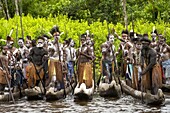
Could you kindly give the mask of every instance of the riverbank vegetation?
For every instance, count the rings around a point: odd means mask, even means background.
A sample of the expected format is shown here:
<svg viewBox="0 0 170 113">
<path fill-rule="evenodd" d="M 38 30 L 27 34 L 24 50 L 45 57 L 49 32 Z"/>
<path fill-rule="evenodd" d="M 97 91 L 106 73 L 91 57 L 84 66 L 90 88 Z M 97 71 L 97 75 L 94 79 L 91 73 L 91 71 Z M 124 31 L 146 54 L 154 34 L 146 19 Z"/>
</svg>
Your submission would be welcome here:
<svg viewBox="0 0 170 113">
<path fill-rule="evenodd" d="M 114 28 L 116 32 L 120 35 L 123 29 L 133 30 L 139 34 L 143 34 L 146 33 L 150 35 L 151 31 L 152 32 L 154 25 L 157 30 L 159 34 L 163 34 L 166 38 L 169 45 L 170 43 L 170 26 L 169 22 L 170 16 L 170 1 L 168 0 L 119 0 L 121 1 L 115 0 L 0 0 L 0 36 L 2 39 L 6 39 L 6 37 L 10 32 L 13 27 L 13 31 L 12 37 L 16 40 L 20 37 L 25 37 L 28 35 L 32 36 L 32 40 L 33 39 L 40 35 L 44 34 L 48 34 L 53 25 L 59 25 L 60 31 L 65 33 L 61 37 L 61 43 L 66 39 L 71 38 L 76 41 L 76 47 L 80 46 L 79 45 L 79 38 L 81 34 L 88 30 L 93 34 L 93 39 L 95 42 L 95 51 L 98 62 L 101 56 L 100 46 L 106 39 L 107 34 Z M 118 48 L 119 40 L 115 40 L 116 49 Z M 3 44 L 3 42 L 0 43 Z"/>
</svg>

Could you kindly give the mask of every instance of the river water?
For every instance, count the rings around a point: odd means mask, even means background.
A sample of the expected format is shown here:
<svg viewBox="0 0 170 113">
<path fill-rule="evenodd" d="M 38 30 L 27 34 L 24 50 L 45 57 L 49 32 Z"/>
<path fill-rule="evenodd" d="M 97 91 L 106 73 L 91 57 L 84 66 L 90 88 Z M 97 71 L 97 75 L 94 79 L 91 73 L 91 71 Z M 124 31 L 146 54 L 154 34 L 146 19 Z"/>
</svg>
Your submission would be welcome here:
<svg viewBox="0 0 170 113">
<path fill-rule="evenodd" d="M 52 113 L 50 112 L 57 113 L 103 113 L 170 113 L 170 94 L 166 94 L 166 99 L 164 104 L 159 106 L 149 106 L 145 104 L 142 104 L 140 100 L 135 99 L 130 96 L 124 95 L 119 99 L 109 98 L 104 98 L 100 97 L 97 93 L 95 93 L 92 100 L 88 102 L 76 102 L 75 103 L 74 98 L 71 94 L 69 95 L 64 99 L 62 99 L 57 101 L 49 102 L 44 101 L 46 100 L 31 101 L 27 101 L 26 98 L 23 98 L 17 101 L 16 100 L 16 104 L 8 103 L 1 103 L 0 106 L 0 112 L 12 112 L 16 113 L 27 112 L 34 113 L 45 112 Z"/>
</svg>

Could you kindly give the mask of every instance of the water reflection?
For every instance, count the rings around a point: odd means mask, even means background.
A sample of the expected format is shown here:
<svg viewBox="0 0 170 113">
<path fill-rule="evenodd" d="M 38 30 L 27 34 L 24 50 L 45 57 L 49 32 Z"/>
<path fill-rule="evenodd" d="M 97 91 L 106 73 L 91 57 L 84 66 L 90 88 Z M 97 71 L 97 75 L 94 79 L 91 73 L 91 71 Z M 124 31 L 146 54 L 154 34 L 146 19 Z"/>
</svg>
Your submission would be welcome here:
<svg viewBox="0 0 170 113">
<path fill-rule="evenodd" d="M 44 112 L 65 113 L 76 113 L 74 112 L 81 113 L 161 113 L 166 113 L 170 112 L 170 95 L 166 95 L 166 97 L 165 104 L 161 106 L 148 106 L 144 104 L 142 104 L 140 100 L 135 99 L 130 96 L 124 95 L 120 99 L 108 98 L 103 98 L 101 97 L 96 93 L 91 101 L 88 102 L 84 101 L 78 102 L 74 102 L 74 97 L 71 95 L 67 96 L 67 98 L 56 101 L 50 102 L 46 102 L 45 100 L 33 101 L 26 101 L 26 99 L 24 98 L 18 101 L 17 102 L 16 104 L 6 103 L 1 103 L 0 106 L 0 112 L 18 112 L 16 113 L 23 112 L 31 112 L 35 113 Z"/>
</svg>

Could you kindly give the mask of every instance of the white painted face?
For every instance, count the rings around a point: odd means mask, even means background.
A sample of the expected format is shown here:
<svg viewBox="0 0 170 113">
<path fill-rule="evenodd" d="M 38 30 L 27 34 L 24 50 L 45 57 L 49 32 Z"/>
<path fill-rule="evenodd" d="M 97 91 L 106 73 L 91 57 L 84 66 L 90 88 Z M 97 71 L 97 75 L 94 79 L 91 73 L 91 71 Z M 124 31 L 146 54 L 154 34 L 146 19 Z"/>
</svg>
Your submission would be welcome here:
<svg viewBox="0 0 170 113">
<path fill-rule="evenodd" d="M 163 45 L 164 43 L 164 39 L 160 39 L 159 41 L 160 45 Z"/>
<path fill-rule="evenodd" d="M 56 41 L 60 39 L 60 35 L 58 34 L 54 36 L 54 38 Z"/>
<path fill-rule="evenodd" d="M 25 44 L 27 48 L 30 48 L 32 43 L 32 41 L 30 40 L 26 40 L 26 43 Z"/>
<path fill-rule="evenodd" d="M 90 37 L 88 37 L 87 36 L 86 41 L 88 45 L 92 45 L 92 42 Z"/>
<path fill-rule="evenodd" d="M 128 36 L 127 34 L 122 34 L 122 39 L 127 40 Z"/>
<path fill-rule="evenodd" d="M 85 38 L 81 38 L 81 42 L 83 46 L 84 45 L 86 44 L 86 39 Z"/>
<path fill-rule="evenodd" d="M 102 47 L 104 48 L 102 48 L 102 53 L 106 53 L 107 52 L 107 48 Z"/>
<path fill-rule="evenodd" d="M 43 37 L 45 41 L 44 40 L 44 44 L 47 44 L 48 42 L 48 38 L 47 37 Z"/>
<path fill-rule="evenodd" d="M 13 43 L 13 41 L 9 41 L 7 44 L 8 48 L 12 48 L 13 46 L 14 41 Z"/>
<path fill-rule="evenodd" d="M 29 47 L 32 45 L 30 43 L 26 43 L 26 47 L 30 48 Z"/>
<path fill-rule="evenodd" d="M 141 50 L 142 46 L 142 44 L 140 43 L 136 43 L 136 48 L 139 50 Z"/>
<path fill-rule="evenodd" d="M 42 39 L 38 39 L 37 43 L 37 47 L 41 47 L 40 48 L 44 46 L 44 41 Z"/>
<path fill-rule="evenodd" d="M 24 45 L 24 41 L 21 39 L 19 39 L 18 42 L 19 47 L 23 47 Z"/>
<path fill-rule="evenodd" d="M 71 40 L 70 45 L 72 47 L 74 47 L 74 42 L 75 41 Z"/>
<path fill-rule="evenodd" d="M 153 41 L 157 40 L 156 39 L 156 35 L 157 34 L 153 33 L 151 35 Z"/>
<path fill-rule="evenodd" d="M 151 40 L 156 41 L 156 36 L 151 38 L 153 39 Z"/>
<path fill-rule="evenodd" d="M 114 41 L 114 36 L 112 35 L 109 36 L 109 40 L 112 44 Z"/>
</svg>

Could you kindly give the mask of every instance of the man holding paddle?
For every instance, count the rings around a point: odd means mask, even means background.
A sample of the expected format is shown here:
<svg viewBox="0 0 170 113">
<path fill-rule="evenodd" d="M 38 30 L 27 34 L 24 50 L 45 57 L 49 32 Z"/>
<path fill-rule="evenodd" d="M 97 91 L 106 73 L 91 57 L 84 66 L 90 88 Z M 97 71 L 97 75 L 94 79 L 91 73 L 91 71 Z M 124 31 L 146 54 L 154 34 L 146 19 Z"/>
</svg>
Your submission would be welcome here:
<svg viewBox="0 0 170 113">
<path fill-rule="evenodd" d="M 104 76 L 105 82 L 110 83 L 112 80 L 112 73 L 114 73 L 114 66 L 116 62 L 113 61 L 116 61 L 115 57 L 116 59 L 114 52 L 115 54 L 114 50 L 115 52 L 115 46 L 113 44 L 114 40 L 114 36 L 110 34 L 107 36 L 107 41 L 101 45 L 102 53 L 102 58 L 103 56 L 102 61 L 102 73 Z"/>
<path fill-rule="evenodd" d="M 44 38 L 42 37 L 38 37 L 37 44 L 37 46 L 31 49 L 30 53 L 28 57 L 28 58 L 32 63 L 30 65 L 29 74 L 30 76 L 28 78 L 28 87 L 32 87 L 37 86 L 40 84 L 38 83 L 42 83 L 43 87 L 45 87 L 44 72 L 45 74 L 44 69 L 44 65 L 47 58 L 47 56 L 48 52 L 43 48 L 44 44 Z"/>
<path fill-rule="evenodd" d="M 141 39 L 142 45 L 141 55 L 142 67 L 143 71 L 139 74 L 144 77 L 142 77 L 143 84 L 142 84 L 144 88 L 144 91 L 149 89 L 151 90 L 151 94 L 157 94 L 158 90 L 158 89 L 161 85 L 160 79 L 161 73 L 160 75 L 161 69 L 160 71 L 159 65 L 156 60 L 156 51 L 150 47 L 150 45 L 151 41 L 147 38 L 149 37 L 145 37 Z"/>
</svg>

